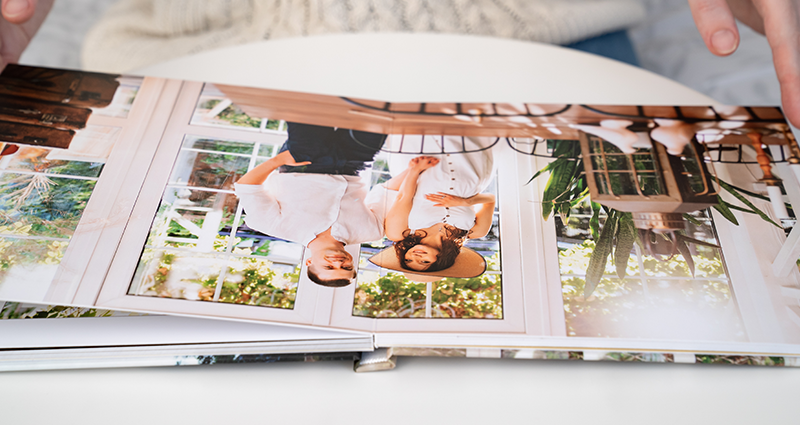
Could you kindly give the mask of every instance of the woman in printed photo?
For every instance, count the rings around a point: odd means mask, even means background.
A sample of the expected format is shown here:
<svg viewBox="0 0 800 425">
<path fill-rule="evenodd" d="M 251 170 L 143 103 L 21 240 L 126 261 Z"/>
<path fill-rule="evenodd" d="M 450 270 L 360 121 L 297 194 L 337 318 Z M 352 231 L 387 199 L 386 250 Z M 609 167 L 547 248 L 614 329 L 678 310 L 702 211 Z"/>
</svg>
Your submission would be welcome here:
<svg viewBox="0 0 800 425">
<path fill-rule="evenodd" d="M 370 261 L 379 266 L 416 276 L 451 277 L 473 277 L 482 274 L 486 267 L 484 258 L 473 250 L 463 246 L 467 240 L 486 236 L 491 228 L 496 196 L 484 192 L 491 181 L 494 163 L 491 150 L 481 150 L 481 145 L 488 145 L 484 139 L 455 136 L 393 136 L 392 145 L 403 144 L 406 148 L 411 144 L 418 144 L 422 153 L 423 142 L 436 145 L 436 150 L 453 153 L 412 156 L 403 154 L 393 154 L 389 166 L 392 177 L 389 181 L 374 187 L 366 201 L 384 219 L 385 235 L 394 245 L 373 256 Z"/>
</svg>

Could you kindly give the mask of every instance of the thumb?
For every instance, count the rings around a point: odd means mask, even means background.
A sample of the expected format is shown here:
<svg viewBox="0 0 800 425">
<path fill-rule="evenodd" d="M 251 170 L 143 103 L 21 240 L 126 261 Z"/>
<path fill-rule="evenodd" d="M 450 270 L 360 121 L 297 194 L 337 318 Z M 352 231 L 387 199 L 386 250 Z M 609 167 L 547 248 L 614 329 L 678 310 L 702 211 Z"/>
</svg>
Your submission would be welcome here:
<svg viewBox="0 0 800 425">
<path fill-rule="evenodd" d="M 2 0 L 2 8 L 1 6 L 2 15 L 9 23 L 16 24 L 21 24 L 26 22 L 32 18 L 36 9 L 38 0 Z"/>
</svg>

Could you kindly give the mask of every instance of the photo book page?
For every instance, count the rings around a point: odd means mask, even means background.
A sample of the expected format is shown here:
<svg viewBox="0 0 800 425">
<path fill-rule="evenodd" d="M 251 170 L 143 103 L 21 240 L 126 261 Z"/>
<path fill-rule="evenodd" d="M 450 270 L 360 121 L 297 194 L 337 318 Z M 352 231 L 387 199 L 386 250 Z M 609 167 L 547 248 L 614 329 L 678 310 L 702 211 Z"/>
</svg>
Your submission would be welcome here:
<svg viewBox="0 0 800 425">
<path fill-rule="evenodd" d="M 800 356 L 800 277 L 795 205 L 800 205 L 800 149 L 779 107 L 502 103 L 403 103 L 196 82 L 9 65 L 0 78 L 0 300 L 260 322 L 372 334 L 376 347 L 493 347 L 508 350 L 564 350 Z"/>
</svg>

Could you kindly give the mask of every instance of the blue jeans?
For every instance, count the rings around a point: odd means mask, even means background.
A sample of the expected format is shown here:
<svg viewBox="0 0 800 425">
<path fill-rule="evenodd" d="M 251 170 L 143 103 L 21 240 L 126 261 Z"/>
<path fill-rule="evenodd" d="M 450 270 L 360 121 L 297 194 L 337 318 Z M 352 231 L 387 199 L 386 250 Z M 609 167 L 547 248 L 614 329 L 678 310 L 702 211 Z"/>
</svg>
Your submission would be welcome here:
<svg viewBox="0 0 800 425">
<path fill-rule="evenodd" d="M 605 34 L 564 46 L 565 47 L 595 54 L 630 64 L 636 66 L 640 66 L 631 42 L 625 30 L 614 32 Z"/>
</svg>

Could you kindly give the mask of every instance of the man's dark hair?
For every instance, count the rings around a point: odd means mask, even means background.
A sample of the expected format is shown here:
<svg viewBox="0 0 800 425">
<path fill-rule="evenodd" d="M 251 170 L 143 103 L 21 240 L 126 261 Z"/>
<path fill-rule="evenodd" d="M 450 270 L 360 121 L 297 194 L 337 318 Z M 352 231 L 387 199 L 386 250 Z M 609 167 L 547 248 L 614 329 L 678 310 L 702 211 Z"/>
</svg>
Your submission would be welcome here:
<svg viewBox="0 0 800 425">
<path fill-rule="evenodd" d="M 312 271 L 310 267 L 307 270 L 307 275 L 310 280 L 319 285 L 329 287 L 343 287 L 353 283 L 356 273 L 357 272 L 353 271 L 353 278 L 349 279 L 334 279 L 326 280 L 320 279 L 318 275 Z"/>
</svg>

